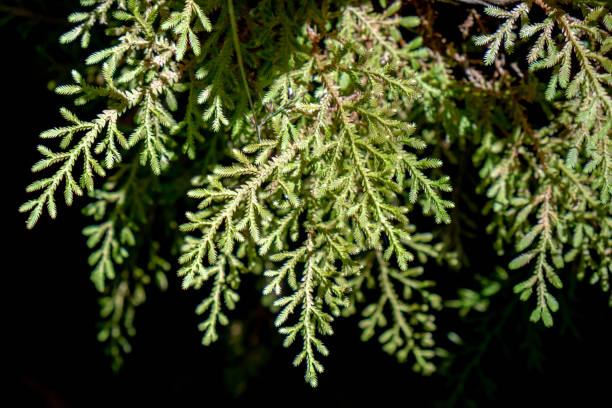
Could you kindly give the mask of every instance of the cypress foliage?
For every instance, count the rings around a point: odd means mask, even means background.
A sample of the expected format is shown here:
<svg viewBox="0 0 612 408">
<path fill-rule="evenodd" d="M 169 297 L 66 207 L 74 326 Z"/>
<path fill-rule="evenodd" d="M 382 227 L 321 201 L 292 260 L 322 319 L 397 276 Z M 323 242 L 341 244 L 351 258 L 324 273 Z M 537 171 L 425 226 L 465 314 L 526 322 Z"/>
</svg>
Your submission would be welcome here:
<svg viewBox="0 0 612 408">
<path fill-rule="evenodd" d="M 134 315 L 154 283 L 163 290 L 177 272 L 185 289 L 201 290 L 203 300 L 198 308 L 204 345 L 216 341 L 240 298 L 242 276 L 256 274 L 262 283 L 262 301 L 271 307 L 285 346 L 298 350 L 293 364 L 305 368 L 305 381 L 316 387 L 326 354 L 325 337 L 333 334 L 335 320 L 358 313 L 364 341 L 377 335 L 383 349 L 423 374 L 431 374 L 447 353 L 436 345 L 436 317 L 440 310 L 458 308 L 460 315 L 486 311 L 488 299 L 502 289 L 510 270 L 522 277 L 513 289 L 521 300 L 533 303 L 532 322 L 551 327 L 559 305 L 556 296 L 572 276 L 598 284 L 607 293 L 612 269 L 612 59 L 612 14 L 603 1 L 465 1 L 470 17 L 459 27 L 466 41 L 448 47 L 427 20 L 435 4 L 432 0 L 410 2 L 239 0 L 81 0 L 82 9 L 67 17 L 74 27 L 60 38 L 61 43 L 79 42 L 86 50 L 94 36 L 108 45 L 86 56 L 87 72 L 72 71 L 72 82 L 55 88 L 57 93 L 72 97 L 75 107 L 59 109 L 67 124 L 42 132 L 41 139 L 57 139 L 37 148 L 43 157 L 31 169 L 44 175 L 26 188 L 34 197 L 20 207 L 31 229 L 45 213 L 55 219 L 59 201 L 82 204 L 93 224 L 83 229 L 90 251 L 91 278 L 100 295 L 102 326 L 99 335 L 119 368 L 135 332 Z M 423 277 L 426 266 L 470 271 L 464 246 L 472 230 L 470 212 L 484 214 L 500 264 L 497 270 L 474 276 L 482 289 L 457 288 L 455 298 L 437 294 L 434 287 L 446 277 Z M 175 204 L 187 196 L 190 210 L 183 216 Z M 162 248 L 158 236 L 171 236 L 175 246 Z"/>
</svg>

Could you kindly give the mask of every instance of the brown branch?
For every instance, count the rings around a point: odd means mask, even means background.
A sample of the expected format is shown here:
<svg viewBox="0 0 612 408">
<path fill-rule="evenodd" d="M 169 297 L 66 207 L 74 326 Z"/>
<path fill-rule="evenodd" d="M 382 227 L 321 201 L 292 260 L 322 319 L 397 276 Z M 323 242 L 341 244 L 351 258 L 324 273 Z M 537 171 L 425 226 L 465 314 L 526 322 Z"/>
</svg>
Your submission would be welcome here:
<svg viewBox="0 0 612 408">
<path fill-rule="evenodd" d="M 505 6 L 516 3 L 520 2 L 522 0 L 453 0 L 453 1 L 461 3 L 476 5 L 489 6 Z"/>
</svg>

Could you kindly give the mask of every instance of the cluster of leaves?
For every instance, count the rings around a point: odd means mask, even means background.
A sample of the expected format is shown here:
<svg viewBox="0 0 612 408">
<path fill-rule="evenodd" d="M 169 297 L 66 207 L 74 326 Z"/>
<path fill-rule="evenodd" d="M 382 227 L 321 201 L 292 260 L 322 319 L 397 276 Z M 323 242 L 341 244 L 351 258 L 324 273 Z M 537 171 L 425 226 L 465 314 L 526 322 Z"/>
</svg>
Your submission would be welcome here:
<svg viewBox="0 0 612 408">
<path fill-rule="evenodd" d="M 523 1 L 511 10 L 489 7 L 485 11 L 488 15 L 506 20 L 495 33 L 476 37 L 476 44 L 490 44 L 484 61 L 491 65 L 499 54 L 502 41 L 507 52 L 511 52 L 518 38 L 528 44 L 527 59 L 529 72 L 547 69 L 551 70 L 543 96 L 534 101 L 550 112 L 550 122 L 538 129 L 517 121 L 513 130 L 510 146 L 497 165 L 490 169 L 482 180 L 489 185 L 485 194 L 492 199 L 499 218 L 496 223 L 500 240 L 516 239 L 516 251 L 522 253 L 510 262 L 509 268 L 514 270 L 533 263 L 533 276 L 515 286 L 514 290 L 526 301 L 535 291 L 537 303 L 530 319 L 535 322 L 542 320 L 547 327 L 553 324 L 551 312 L 555 312 L 559 306 L 548 285 L 561 288 L 563 284 L 558 272 L 565 269 L 577 259 L 580 277 L 588 270 L 594 271 L 592 282 L 601 281 L 603 290 L 608 291 L 608 276 L 611 271 L 608 252 L 611 246 L 612 174 L 610 170 L 612 117 L 612 100 L 609 91 L 612 80 L 612 61 L 607 56 L 612 48 L 612 14 L 604 7 L 580 6 L 581 17 L 576 17 L 564 9 L 537 2 L 547 17 L 541 22 L 530 22 L 529 10 L 533 5 Z M 519 36 L 514 32 L 520 23 Z"/>
<path fill-rule="evenodd" d="M 262 101 L 269 113 L 260 124 L 245 127 L 241 136 L 253 142 L 231 152 L 236 164 L 216 168 L 190 196 L 201 200 L 200 211 L 186 215 L 190 221 L 181 227 L 185 231 L 201 231 L 201 237 L 187 239 L 180 262 L 184 265 L 178 274 L 186 277 L 183 285 L 200 284 L 202 280 L 215 279 L 213 295 L 202 304 L 201 310 L 210 313 L 202 328 L 206 330 L 205 343 L 215 339 L 215 323 L 228 324 L 221 302 L 232 308 L 237 298 L 234 286 L 235 277 L 244 266 L 240 258 L 258 257 L 253 262 L 264 262 L 264 276 L 269 279 L 263 293 L 279 296 L 273 304 L 280 309 L 276 324 L 286 336 L 286 346 L 301 336 L 303 346 L 294 363 L 306 362 L 306 381 L 315 386 L 322 367 L 315 353 L 328 354 L 319 335 L 332 334 L 331 321 L 351 304 L 349 294 L 358 290 L 371 263 L 363 264 L 369 253 L 375 253 L 382 285 L 381 310 L 388 300 L 393 311 L 394 327 L 381 336 L 386 348 L 404 360 L 410 351 L 415 354 L 419 369 L 434 371 L 428 360 L 434 354 L 420 349 L 432 347 L 431 335 L 415 333 L 413 326 L 422 324 L 426 332 L 433 330 L 432 317 L 421 313 L 421 305 L 408 305 L 396 294 L 390 279 L 395 278 L 406 287 L 406 299 L 411 297 L 410 290 L 423 291 L 428 304 L 440 304 L 424 290 L 428 285 L 415 279 L 416 273 L 407 266 L 415 258 L 411 250 L 427 253 L 429 245 L 422 239 L 413 239 L 412 227 L 406 214 L 418 203 L 439 222 L 450 221 L 447 210 L 453 204 L 439 196 L 439 191 L 449 191 L 448 177 L 431 180 L 423 171 L 441 165 L 438 160 L 419 158 L 418 153 L 424 146 L 422 141 L 412 136 L 413 126 L 396 118 L 393 103 L 400 98 L 411 98 L 414 94 L 411 82 L 393 75 L 392 65 L 379 68 L 379 59 L 365 50 L 365 41 L 371 41 L 376 48 L 384 46 L 364 22 L 369 23 L 368 10 L 349 7 L 344 8 L 334 38 L 307 25 L 304 43 L 292 62 L 291 70 L 281 74 L 268 88 Z M 387 324 L 379 309 L 374 315 L 366 308 L 365 337 L 370 337 L 375 326 Z M 388 262 L 396 263 L 402 272 L 388 270 Z M 406 315 L 414 315 L 414 321 L 407 322 Z M 297 320 L 289 324 L 294 313 Z"/>
<path fill-rule="evenodd" d="M 537 298 L 531 320 L 550 326 L 559 306 L 549 286 L 561 289 L 566 275 L 587 276 L 608 292 L 612 261 L 612 103 L 609 90 L 612 79 L 612 14 L 596 1 L 570 5 L 548 4 L 544 0 L 515 2 L 509 9 L 491 6 L 484 10 L 498 30 L 485 34 L 484 16 L 473 8 L 461 29 L 465 36 L 478 35 L 458 47 L 440 47 L 425 20 L 430 2 L 414 7 L 420 17 L 406 15 L 399 0 L 375 12 L 368 2 L 263 0 L 256 3 L 228 0 L 80 0 L 87 10 L 68 17 L 77 26 L 60 38 L 63 43 L 79 39 L 85 49 L 101 24 L 110 45 L 85 59 L 96 74 L 71 73 L 74 83 L 57 87 L 59 94 L 74 96 L 74 105 L 103 110 L 87 122 L 64 107 L 60 113 L 70 124 L 43 132 L 40 137 L 60 139 L 58 151 L 39 145 L 43 157 L 32 169 L 52 173 L 28 186 L 27 192 L 41 191 L 19 209 L 30 214 L 26 225 L 33 227 L 44 212 L 56 217 L 56 191 L 63 186 L 66 205 L 87 192 L 92 200 L 85 210 L 96 222 L 84 230 L 91 248 L 92 279 L 100 293 L 104 321 L 100 334 L 118 363 L 129 348 L 135 307 L 144 302 L 145 290 L 154 279 L 163 289 L 171 265 L 165 260 L 174 249 L 178 252 L 183 287 L 208 290 L 197 312 L 206 316 L 200 327 L 205 345 L 218 340 L 218 325 L 227 325 L 238 300 L 242 274 L 259 275 L 286 344 L 301 343 L 294 365 L 306 365 L 306 381 L 315 386 L 323 368 L 320 357 L 329 354 L 322 337 L 333 333 L 333 320 L 360 312 L 364 341 L 378 334 L 384 350 L 427 375 L 435 370 L 435 357 L 445 354 L 434 342 L 435 314 L 443 307 L 482 311 L 508 277 L 505 266 L 478 277 L 484 290 L 460 289 L 459 299 L 443 301 L 423 274 L 432 261 L 454 268 L 470 264 L 462 244 L 474 228 L 469 212 L 481 212 L 488 217 L 497 253 L 516 252 L 507 268 L 513 270 L 531 264 L 534 273 L 514 287 L 522 300 Z M 180 227 L 175 203 L 185 195 L 200 202 Z M 176 242 L 176 248 L 161 248 L 152 235 L 158 226 Z M 521 49 L 529 67 L 507 62 L 514 48 Z M 488 47 L 482 63 L 471 58 L 474 44 Z M 442 169 L 442 157 L 458 177 L 450 179 Z M 100 188 L 95 187 L 98 178 L 107 178 Z"/>
<path fill-rule="evenodd" d="M 446 302 L 449 307 L 457 307 L 464 313 L 472 308 L 483 309 L 491 290 L 499 290 L 496 276 L 508 277 L 506 269 L 514 270 L 532 264 L 533 274 L 513 288 L 523 301 L 536 294 L 536 305 L 530 318 L 533 322 L 541 320 L 547 327 L 553 324 L 552 313 L 560 307 L 549 287 L 562 288 L 564 280 L 589 276 L 591 283 L 600 283 L 603 291 L 609 291 L 610 220 L 612 204 L 609 188 L 611 179 L 608 169 L 611 126 L 609 105 L 610 63 L 610 11 L 596 2 L 582 2 L 578 7 L 554 5 L 542 1 L 516 2 L 508 10 L 492 6 L 485 8 L 485 15 L 505 20 L 493 34 L 483 34 L 485 17 L 473 9 L 460 27 L 465 39 L 475 31 L 474 45 L 489 45 L 482 64 L 470 57 L 475 52 L 470 41 L 443 49 L 433 48 L 429 58 L 415 58 L 411 64 L 420 65 L 418 81 L 424 97 L 407 107 L 412 109 L 409 115 L 423 131 L 425 141 L 438 148 L 436 154 L 458 168 L 454 201 L 462 203 L 465 209 L 454 212 L 452 229 L 443 234 L 449 249 L 455 247 L 462 265 L 470 264 L 463 250 L 463 241 L 472 237 L 477 227 L 470 220 L 470 213 L 480 212 L 492 218 L 486 232 L 496 235 L 493 247 L 499 255 L 515 252 L 515 257 L 498 271 L 491 271 L 485 281 L 494 280 L 484 285 L 481 297 L 472 291 L 460 290 L 460 299 Z M 486 197 L 487 202 L 480 211 L 470 190 Z M 479 181 L 463 183 L 464 174 L 477 174 Z M 514 48 L 520 49 L 519 61 L 508 63 L 511 59 Z M 544 15 L 544 23 L 529 22 Z M 534 73 L 552 67 L 551 73 Z M 508 54 L 501 53 L 501 43 Z M 529 64 L 523 69 L 521 59 Z M 486 65 L 495 65 L 493 72 Z"/>
</svg>

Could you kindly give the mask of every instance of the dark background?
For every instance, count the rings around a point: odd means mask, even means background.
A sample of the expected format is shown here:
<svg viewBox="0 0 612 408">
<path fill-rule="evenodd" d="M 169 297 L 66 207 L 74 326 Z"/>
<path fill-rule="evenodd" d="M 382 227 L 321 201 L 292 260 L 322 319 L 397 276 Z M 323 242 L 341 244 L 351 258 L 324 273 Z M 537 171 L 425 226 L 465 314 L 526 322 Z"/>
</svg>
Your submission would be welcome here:
<svg viewBox="0 0 612 408">
<path fill-rule="evenodd" d="M 334 324 L 336 334 L 326 341 L 331 354 L 323 360 L 326 369 L 315 391 L 303 382 L 303 369 L 290 366 L 297 349 L 284 349 L 272 323 L 273 318 L 258 302 L 258 292 L 243 285 L 243 301 L 233 315 L 243 335 L 229 337 L 225 328 L 218 343 L 206 348 L 200 345 L 199 318 L 193 312 L 202 294 L 181 291 L 177 279 L 171 273 L 168 293 L 151 293 L 146 304 L 137 310 L 135 347 L 119 374 L 112 373 L 103 345 L 96 341 L 98 315 L 97 294 L 89 278 L 88 251 L 80 231 L 88 221 L 77 210 L 84 200 L 78 199 L 74 209 L 60 206 L 58 219 L 52 222 L 45 215 L 33 231 L 25 230 L 25 217 L 16 210 L 26 199 L 25 187 L 33 178 L 28 168 L 39 158 L 36 148 L 39 132 L 62 123 L 57 109 L 68 100 L 49 91 L 49 83 L 65 77 L 72 66 L 90 53 L 75 45 L 59 46 L 56 38 L 70 27 L 63 22 L 66 15 L 78 8 L 75 1 L 0 1 L 2 108 L 0 116 L 3 141 L 2 174 L 9 183 L 3 190 L 3 267 L 2 296 L 3 304 L 3 372 L 9 376 L 8 390 L 0 395 L 1 406 L 33 407 L 172 406 L 200 406 L 217 400 L 278 404 L 335 403 L 342 406 L 373 400 L 416 406 L 533 406 L 537 404 L 569 406 L 610 406 L 608 399 L 612 361 L 610 325 L 612 318 L 606 295 L 587 284 L 570 285 L 560 300 L 562 309 L 556 316 L 558 324 L 549 330 L 527 323 L 529 308 L 516 301 L 510 285 L 494 298 L 488 312 L 461 322 L 453 315 L 442 316 L 441 328 L 455 327 L 466 343 L 463 348 L 445 344 L 457 356 L 432 377 L 423 378 L 385 354 L 375 340 L 364 344 L 359 339 L 358 318 L 341 319 Z M 486 243 L 472 242 L 474 263 L 463 274 L 491 269 L 496 261 L 494 254 L 483 252 L 490 246 L 485 233 L 480 235 Z M 440 20 L 442 24 L 460 24 L 459 16 L 451 13 Z M 458 280 L 454 272 L 447 272 L 449 285 Z"/>
</svg>

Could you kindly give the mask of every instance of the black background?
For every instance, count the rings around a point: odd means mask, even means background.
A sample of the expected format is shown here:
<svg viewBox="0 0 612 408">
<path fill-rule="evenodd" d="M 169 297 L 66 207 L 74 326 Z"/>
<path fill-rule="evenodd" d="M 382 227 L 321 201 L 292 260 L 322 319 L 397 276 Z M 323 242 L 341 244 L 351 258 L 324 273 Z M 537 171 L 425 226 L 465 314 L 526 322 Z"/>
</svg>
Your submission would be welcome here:
<svg viewBox="0 0 612 408">
<path fill-rule="evenodd" d="M 459 354 L 445 376 L 420 377 L 384 353 L 376 342 L 361 343 L 356 318 L 336 322 L 336 334 L 326 342 L 332 354 L 323 360 L 326 369 L 315 391 L 303 382 L 303 369 L 290 366 L 297 349 L 284 350 L 272 324 L 272 317 L 257 303 L 258 292 L 243 286 L 245 300 L 234 315 L 245 321 L 243 343 L 234 345 L 225 333 L 217 343 L 207 348 L 201 346 L 194 310 L 202 295 L 180 290 L 178 280 L 171 275 L 168 293 L 153 293 L 137 313 L 134 350 L 118 375 L 112 372 L 102 344 L 96 341 L 98 311 L 97 294 L 89 279 L 88 252 L 80 231 L 87 222 L 77 209 L 85 200 L 78 199 L 74 209 L 59 205 L 59 218 L 52 222 L 45 215 L 33 231 L 25 230 L 25 217 L 16 210 L 27 198 L 24 187 L 34 179 L 28 168 L 39 158 L 36 148 L 39 132 L 62 123 L 57 108 L 69 101 L 48 91 L 48 82 L 66 74 L 72 62 L 89 54 L 75 46 L 58 46 L 56 37 L 67 29 L 61 22 L 77 2 L 0 1 L 0 5 L 24 7 L 36 14 L 7 18 L 6 8 L 0 16 L 2 103 L 0 118 L 2 138 L 3 226 L 2 289 L 3 372 L 9 376 L 8 389 L 0 398 L 16 407 L 203 406 L 213 401 L 256 402 L 278 404 L 334 403 L 343 406 L 368 401 L 395 401 L 398 405 L 423 406 L 463 406 L 474 400 L 476 406 L 554 406 L 609 406 L 612 333 L 607 332 L 612 319 L 606 296 L 587 284 L 581 284 L 560 302 L 567 315 L 550 331 L 527 323 L 528 308 L 515 301 L 508 288 L 494 300 L 487 315 L 457 327 L 468 346 L 452 349 Z M 490 245 L 484 235 L 486 243 L 472 242 L 476 257 L 471 269 L 490 268 L 495 260 L 481 250 Z M 467 377 L 463 391 L 457 388 L 459 375 L 480 351 L 481 359 Z M 457 404 L 443 403 L 456 391 Z M 447 24 L 456 24 L 456 16 L 447 16 Z"/>
</svg>

